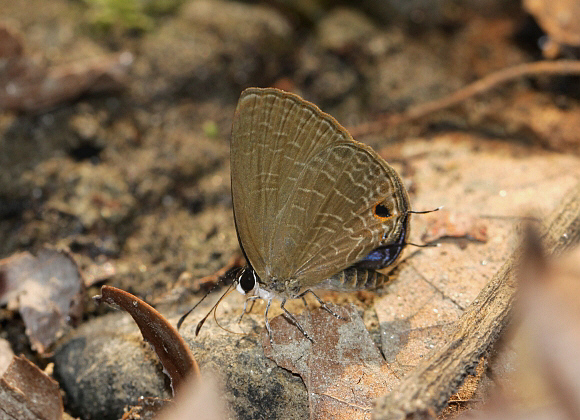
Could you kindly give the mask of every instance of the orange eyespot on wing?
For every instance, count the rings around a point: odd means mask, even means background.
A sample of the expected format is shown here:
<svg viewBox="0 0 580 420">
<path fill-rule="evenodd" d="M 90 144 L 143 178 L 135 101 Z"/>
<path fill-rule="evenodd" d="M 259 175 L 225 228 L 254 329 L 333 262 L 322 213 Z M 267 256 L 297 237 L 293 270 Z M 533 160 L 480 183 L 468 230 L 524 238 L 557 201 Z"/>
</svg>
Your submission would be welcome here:
<svg viewBox="0 0 580 420">
<path fill-rule="evenodd" d="M 379 202 L 374 206 L 373 211 L 373 215 L 377 218 L 382 221 L 385 221 L 392 217 L 391 211 L 389 209 L 383 202 Z"/>
</svg>

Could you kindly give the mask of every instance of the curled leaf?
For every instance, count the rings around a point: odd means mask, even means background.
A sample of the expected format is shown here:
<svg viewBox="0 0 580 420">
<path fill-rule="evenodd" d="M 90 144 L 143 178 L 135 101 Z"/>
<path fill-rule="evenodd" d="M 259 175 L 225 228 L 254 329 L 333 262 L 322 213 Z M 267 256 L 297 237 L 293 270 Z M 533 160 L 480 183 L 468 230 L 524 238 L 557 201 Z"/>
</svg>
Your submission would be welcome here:
<svg viewBox="0 0 580 420">
<path fill-rule="evenodd" d="M 200 376 L 199 367 L 191 351 L 176 329 L 156 310 L 148 304 L 130 293 L 111 286 L 102 286 L 101 295 L 93 298 L 99 303 L 104 302 L 121 308 L 130 314 L 140 329 L 144 339 L 150 343 L 153 347 L 171 381 L 172 388 L 174 392 L 188 375 Z"/>
</svg>

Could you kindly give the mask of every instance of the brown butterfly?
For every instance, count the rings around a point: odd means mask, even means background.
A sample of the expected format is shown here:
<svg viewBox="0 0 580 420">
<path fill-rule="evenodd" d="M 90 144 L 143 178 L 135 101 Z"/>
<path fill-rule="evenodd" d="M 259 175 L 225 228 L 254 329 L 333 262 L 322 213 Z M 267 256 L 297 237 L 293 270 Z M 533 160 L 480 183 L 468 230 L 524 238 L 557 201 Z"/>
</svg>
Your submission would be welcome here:
<svg viewBox="0 0 580 420">
<path fill-rule="evenodd" d="M 352 291 L 376 287 L 384 283 L 389 277 L 376 271 L 395 264 L 400 257 L 409 233 L 409 217 L 411 213 L 426 213 L 410 211 L 409 197 L 401 179 L 391 166 L 368 146 L 355 141 L 335 119 L 296 95 L 276 89 L 249 88 L 241 94 L 234 117 L 231 146 L 231 181 L 235 223 L 240 244 L 248 265 L 237 274 L 233 284 L 251 300 L 266 299 L 265 323 L 271 338 L 271 329 L 267 315 L 273 298 L 280 299 L 283 312 L 307 338 L 311 338 L 284 305 L 288 299 L 300 298 L 311 292 L 325 309 L 339 318 L 311 289 Z M 197 333 L 212 310 L 197 325 Z M 180 319 L 178 327 L 195 306 Z"/>
<path fill-rule="evenodd" d="M 391 166 L 368 146 L 355 141 L 335 119 L 296 95 L 276 89 L 249 88 L 241 94 L 234 117 L 231 146 L 231 181 L 235 222 L 240 244 L 248 264 L 236 278 L 238 290 L 247 295 L 268 301 L 265 316 L 267 329 L 271 332 L 267 315 L 272 299 L 278 298 L 285 313 L 298 327 L 310 339 L 292 314 L 283 307 L 287 300 L 302 297 L 313 288 L 351 291 L 376 287 L 388 280 L 386 275 L 374 271 L 394 264 L 400 256 L 409 234 L 410 200 L 401 179 Z M 325 309 L 332 311 L 317 297 Z"/>
</svg>

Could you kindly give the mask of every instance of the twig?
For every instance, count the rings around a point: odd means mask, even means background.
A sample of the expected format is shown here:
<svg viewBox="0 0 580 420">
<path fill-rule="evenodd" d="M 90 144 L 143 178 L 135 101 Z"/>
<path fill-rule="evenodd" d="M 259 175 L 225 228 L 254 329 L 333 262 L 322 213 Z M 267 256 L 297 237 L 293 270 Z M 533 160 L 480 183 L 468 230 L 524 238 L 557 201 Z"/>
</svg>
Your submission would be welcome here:
<svg viewBox="0 0 580 420">
<path fill-rule="evenodd" d="M 480 359 L 492 346 L 505 329 L 510 318 L 515 289 L 515 277 L 522 250 L 518 248 L 505 263 L 466 310 L 456 324 L 455 328 L 448 333 L 443 345 L 435 350 L 405 378 L 398 388 L 378 400 L 373 415 L 374 420 L 424 419 L 431 418 L 434 412 L 439 412 L 457 390 L 467 375 L 474 370 Z M 543 241 L 547 255 L 558 254 L 580 241 L 580 183 L 569 191 L 547 221 Z"/>
<path fill-rule="evenodd" d="M 240 254 L 236 254 L 229 259 L 225 266 L 220 269 L 214 273 L 207 276 L 200 278 L 195 282 L 202 287 L 207 289 L 212 287 L 233 268 L 242 267 L 245 262 L 245 258 Z"/>
<path fill-rule="evenodd" d="M 375 121 L 358 125 L 347 129 L 354 138 L 378 132 L 388 128 L 418 119 L 427 115 L 456 105 L 471 97 L 484 93 L 504 83 L 526 76 L 536 76 L 550 74 L 557 75 L 580 74 L 580 60 L 558 60 L 556 61 L 540 61 L 522 64 L 506 68 L 490 74 L 463 88 L 443 98 L 417 105 L 401 113 L 390 115 L 384 115 Z"/>
</svg>

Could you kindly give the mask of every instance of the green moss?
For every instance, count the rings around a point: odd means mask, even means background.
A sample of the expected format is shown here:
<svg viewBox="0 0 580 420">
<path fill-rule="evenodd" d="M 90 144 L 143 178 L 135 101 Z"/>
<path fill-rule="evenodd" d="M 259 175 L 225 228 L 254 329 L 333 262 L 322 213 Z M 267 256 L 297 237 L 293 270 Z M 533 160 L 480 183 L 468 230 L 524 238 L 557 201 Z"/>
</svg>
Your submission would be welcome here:
<svg viewBox="0 0 580 420">
<path fill-rule="evenodd" d="M 178 7 L 182 4 L 184 0 L 83 0 L 88 7 L 87 14 L 87 19 L 96 31 L 105 34 L 121 31 L 124 32 L 135 32 L 139 33 L 151 30 L 155 25 L 155 17 L 161 15 L 173 13 L 177 11 Z"/>
<path fill-rule="evenodd" d="M 144 7 L 146 13 L 152 16 L 171 14 L 175 13 L 179 7 L 183 4 L 185 0 L 146 0 Z"/>
<path fill-rule="evenodd" d="M 203 123 L 202 128 L 206 136 L 212 138 L 217 138 L 219 134 L 219 129 L 217 125 L 214 121 L 207 121 Z"/>
</svg>

